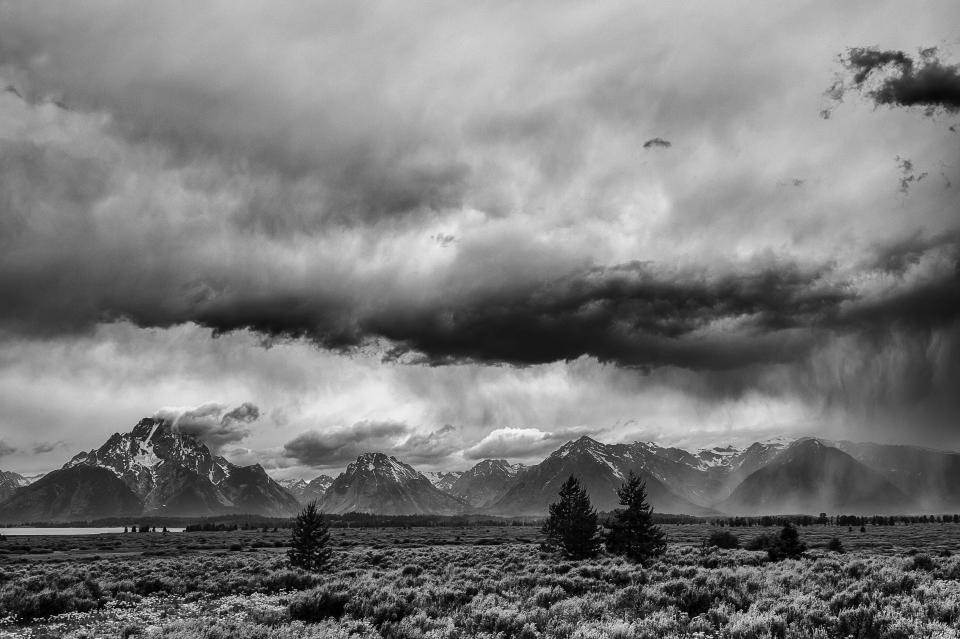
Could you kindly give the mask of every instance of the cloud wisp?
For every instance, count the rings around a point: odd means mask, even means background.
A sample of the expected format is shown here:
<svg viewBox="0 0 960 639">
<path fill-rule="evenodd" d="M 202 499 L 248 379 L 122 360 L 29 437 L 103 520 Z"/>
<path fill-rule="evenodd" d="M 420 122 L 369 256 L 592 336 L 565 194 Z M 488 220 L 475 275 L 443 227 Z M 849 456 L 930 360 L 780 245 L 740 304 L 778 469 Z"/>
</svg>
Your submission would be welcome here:
<svg viewBox="0 0 960 639">
<path fill-rule="evenodd" d="M 244 403 L 236 407 L 232 408 L 216 402 L 212 402 L 189 408 L 178 408 L 168 407 L 162 408 L 155 413 L 154 417 L 169 421 L 173 431 L 196 436 L 206 444 L 214 453 L 218 453 L 224 446 L 242 441 L 250 434 L 250 425 L 259 419 L 260 415 L 258 407 L 251 403 Z"/>
</svg>

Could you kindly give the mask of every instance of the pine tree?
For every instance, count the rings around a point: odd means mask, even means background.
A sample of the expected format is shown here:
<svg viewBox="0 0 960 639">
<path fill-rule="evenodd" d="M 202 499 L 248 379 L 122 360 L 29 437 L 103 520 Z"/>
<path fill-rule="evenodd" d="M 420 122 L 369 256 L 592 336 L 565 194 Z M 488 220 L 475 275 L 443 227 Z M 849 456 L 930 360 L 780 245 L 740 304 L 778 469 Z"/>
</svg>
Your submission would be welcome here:
<svg viewBox="0 0 960 639">
<path fill-rule="evenodd" d="M 617 491 L 621 503 L 626 508 L 616 510 L 609 524 L 610 530 L 606 539 L 607 550 L 612 553 L 625 555 L 633 561 L 642 562 L 665 551 L 666 545 L 664 532 L 652 522 L 652 507 L 647 501 L 646 488 L 645 483 L 631 471 L 626 481 Z"/>
<path fill-rule="evenodd" d="M 601 545 L 598 514 L 592 506 L 588 495 L 577 478 L 571 475 L 561 487 L 558 501 L 549 506 L 549 516 L 541 530 L 547 537 L 546 543 L 547 547 L 560 549 L 568 557 L 580 559 L 595 556 Z"/>
<path fill-rule="evenodd" d="M 329 527 L 325 519 L 324 513 L 319 509 L 316 499 L 306 505 L 296 518 L 292 531 L 291 548 L 287 553 L 290 564 L 294 567 L 298 567 L 313 572 L 322 572 L 328 567 L 331 555 Z"/>
</svg>

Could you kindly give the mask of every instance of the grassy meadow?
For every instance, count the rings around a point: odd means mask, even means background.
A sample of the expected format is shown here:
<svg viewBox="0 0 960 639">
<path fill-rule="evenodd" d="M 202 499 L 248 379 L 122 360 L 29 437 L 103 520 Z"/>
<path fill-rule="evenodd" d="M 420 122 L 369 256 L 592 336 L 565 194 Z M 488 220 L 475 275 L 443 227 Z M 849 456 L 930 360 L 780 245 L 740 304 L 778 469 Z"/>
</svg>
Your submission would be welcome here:
<svg viewBox="0 0 960 639">
<path fill-rule="evenodd" d="M 172 533 L 135 533 L 80 537 L 8 537 L 0 542 L 0 637 L 290 638 L 295 637 L 522 637 L 618 638 L 639 637 L 867 637 L 872 638 L 957 637 L 960 624 L 960 524 L 935 523 L 857 528 L 815 525 L 799 529 L 809 549 L 803 559 L 771 563 L 764 552 L 705 548 L 703 542 L 715 528 L 705 524 L 664 525 L 670 544 L 666 555 L 644 567 L 604 554 L 592 560 L 568 561 L 540 551 L 538 529 L 525 526 L 334 529 L 335 564 L 329 574 L 313 575 L 287 568 L 285 554 L 289 534 L 286 530 Z M 762 532 L 777 532 L 777 527 L 726 528 L 745 542 Z M 828 552 L 825 544 L 833 537 L 841 539 L 845 553 Z"/>
</svg>

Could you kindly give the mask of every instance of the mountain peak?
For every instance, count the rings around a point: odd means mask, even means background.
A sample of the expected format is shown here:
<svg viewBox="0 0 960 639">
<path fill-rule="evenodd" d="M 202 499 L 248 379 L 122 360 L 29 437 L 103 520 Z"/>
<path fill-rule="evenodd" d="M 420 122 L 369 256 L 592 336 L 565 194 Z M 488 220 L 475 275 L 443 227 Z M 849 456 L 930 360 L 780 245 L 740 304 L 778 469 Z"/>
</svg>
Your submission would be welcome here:
<svg viewBox="0 0 960 639">
<path fill-rule="evenodd" d="M 162 428 L 167 431 L 172 430 L 172 424 L 169 420 L 165 420 L 160 418 L 146 417 L 140 420 L 133 428 L 129 434 L 134 437 L 146 441 L 151 440 L 158 430 Z"/>
<path fill-rule="evenodd" d="M 569 441 L 551 455 L 552 456 L 564 457 L 571 453 L 580 453 L 603 448 L 605 445 L 597 441 L 586 435 L 584 435 L 577 439 Z"/>
<path fill-rule="evenodd" d="M 356 461 L 350 464 L 344 473 L 351 476 L 363 474 L 371 475 L 381 478 L 386 478 L 398 481 L 408 481 L 422 478 L 429 482 L 423 475 L 407 464 L 398 460 L 394 457 L 381 452 L 367 452 L 358 456 Z"/>
<path fill-rule="evenodd" d="M 361 512 L 371 512 L 383 514 L 414 514 L 418 513 L 461 514 L 467 506 L 465 502 L 440 490 L 424 475 L 406 463 L 380 452 L 369 452 L 360 455 L 332 483 L 324 492 L 322 508 L 328 513 Z"/>
</svg>

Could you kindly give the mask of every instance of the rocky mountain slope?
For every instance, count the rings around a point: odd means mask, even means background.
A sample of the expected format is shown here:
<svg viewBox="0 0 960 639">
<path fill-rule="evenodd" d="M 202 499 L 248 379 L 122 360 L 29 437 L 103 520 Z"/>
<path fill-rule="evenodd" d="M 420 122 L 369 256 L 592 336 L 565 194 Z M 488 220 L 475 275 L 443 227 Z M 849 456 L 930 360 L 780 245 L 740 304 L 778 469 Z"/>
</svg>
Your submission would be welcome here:
<svg viewBox="0 0 960 639">
<path fill-rule="evenodd" d="M 405 463 L 381 453 L 368 453 L 360 456 L 339 475 L 325 493 L 321 505 L 327 513 L 363 512 L 390 515 L 428 514 L 447 515 L 465 513 L 469 508 L 465 501 L 441 491 L 432 484 L 428 478 Z"/>
<path fill-rule="evenodd" d="M 433 485 L 443 492 L 450 493 L 453 486 L 464 473 L 464 471 L 432 471 L 423 473 L 431 482 Z"/>
<path fill-rule="evenodd" d="M 936 512 L 937 511 L 955 512 L 960 509 L 960 454 L 912 446 L 838 441 L 831 444 L 876 471 L 910 497 L 918 509 Z"/>
<path fill-rule="evenodd" d="M 11 523 L 86 521 L 104 517 L 131 516 L 139 515 L 142 511 L 142 502 L 125 483 L 112 472 L 100 467 L 78 465 L 51 472 L 34 483 L 20 488 L 8 499 L 0 504 L 0 522 Z"/>
<path fill-rule="evenodd" d="M 521 464 L 511 464 L 504 459 L 496 460 L 487 459 L 478 463 L 469 470 L 460 474 L 456 480 L 445 491 L 463 499 L 472 506 L 481 509 L 491 505 L 503 497 L 516 481 L 518 476 L 526 467 Z"/>
<path fill-rule="evenodd" d="M 0 503 L 10 498 L 16 489 L 29 485 L 30 481 L 22 475 L 11 471 L 4 471 L 0 470 Z"/>
<path fill-rule="evenodd" d="M 334 479 L 327 475 L 320 475 L 308 482 L 302 478 L 291 480 L 282 480 L 278 482 L 281 486 L 293 495 L 300 504 L 304 505 L 314 500 L 321 500 L 325 492 L 332 483 Z"/>
<path fill-rule="evenodd" d="M 768 464 L 749 475 L 733 492 L 730 497 L 717 505 L 718 509 L 731 514 L 752 513 L 780 514 L 825 512 L 857 514 L 892 513 L 904 512 L 913 506 L 909 497 L 882 476 L 844 452 L 815 439 L 803 439 L 791 445 Z"/>
</svg>

